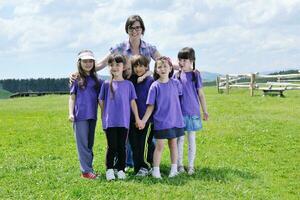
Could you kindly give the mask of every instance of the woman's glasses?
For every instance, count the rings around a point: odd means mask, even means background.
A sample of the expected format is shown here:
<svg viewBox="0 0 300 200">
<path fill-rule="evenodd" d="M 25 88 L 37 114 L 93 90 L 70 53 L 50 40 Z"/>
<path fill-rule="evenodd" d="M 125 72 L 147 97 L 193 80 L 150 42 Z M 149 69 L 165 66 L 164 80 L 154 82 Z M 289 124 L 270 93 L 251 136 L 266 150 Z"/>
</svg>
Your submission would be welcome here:
<svg viewBox="0 0 300 200">
<path fill-rule="evenodd" d="M 138 31 L 136 32 L 141 31 L 142 27 L 140 26 L 134 26 L 136 27 L 131 27 L 127 28 L 129 29 L 129 32 L 133 32 L 133 30 Z"/>
</svg>

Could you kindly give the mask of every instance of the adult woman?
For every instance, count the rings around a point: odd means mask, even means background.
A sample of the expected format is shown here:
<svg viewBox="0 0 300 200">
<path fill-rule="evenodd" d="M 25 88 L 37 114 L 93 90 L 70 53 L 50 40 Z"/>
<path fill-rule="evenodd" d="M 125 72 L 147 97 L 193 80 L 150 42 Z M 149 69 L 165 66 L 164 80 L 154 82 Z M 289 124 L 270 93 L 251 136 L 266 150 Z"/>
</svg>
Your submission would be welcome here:
<svg viewBox="0 0 300 200">
<path fill-rule="evenodd" d="M 147 43 L 141 39 L 145 32 L 145 28 L 144 23 L 142 19 L 139 15 L 133 15 L 128 17 L 125 26 L 125 30 L 129 37 L 128 41 L 125 41 L 111 48 L 110 49 L 110 53 L 104 57 L 101 61 L 97 62 L 96 69 L 96 70 L 100 70 L 104 68 L 107 66 L 107 62 L 110 55 L 114 53 L 119 53 L 124 55 L 130 58 L 131 56 L 140 54 L 146 56 L 150 61 L 152 57 L 152 59 L 155 60 L 162 55 L 157 51 L 156 47 L 148 43 Z"/>
</svg>

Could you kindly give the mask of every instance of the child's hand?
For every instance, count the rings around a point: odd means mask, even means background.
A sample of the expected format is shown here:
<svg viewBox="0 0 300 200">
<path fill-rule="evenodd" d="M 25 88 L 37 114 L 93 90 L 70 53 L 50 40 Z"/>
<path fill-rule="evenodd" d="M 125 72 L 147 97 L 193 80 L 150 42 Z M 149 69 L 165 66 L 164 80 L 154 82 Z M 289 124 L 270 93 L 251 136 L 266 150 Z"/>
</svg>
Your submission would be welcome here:
<svg viewBox="0 0 300 200">
<path fill-rule="evenodd" d="M 136 127 L 140 130 L 144 129 L 145 125 L 141 120 L 138 120 L 136 123 Z"/>
<path fill-rule="evenodd" d="M 76 72 L 71 74 L 70 74 L 69 79 L 69 83 L 71 86 L 73 82 L 77 79 L 79 75 L 78 72 Z"/>
<path fill-rule="evenodd" d="M 74 122 L 74 115 L 72 114 L 73 115 L 69 115 L 69 120 L 70 122 Z"/>
<path fill-rule="evenodd" d="M 143 82 L 145 78 L 144 75 L 139 77 L 138 76 L 137 83 L 139 83 Z"/>
<path fill-rule="evenodd" d="M 208 121 L 209 117 L 209 114 L 206 112 L 204 112 L 203 115 L 203 119 L 204 121 Z"/>
</svg>

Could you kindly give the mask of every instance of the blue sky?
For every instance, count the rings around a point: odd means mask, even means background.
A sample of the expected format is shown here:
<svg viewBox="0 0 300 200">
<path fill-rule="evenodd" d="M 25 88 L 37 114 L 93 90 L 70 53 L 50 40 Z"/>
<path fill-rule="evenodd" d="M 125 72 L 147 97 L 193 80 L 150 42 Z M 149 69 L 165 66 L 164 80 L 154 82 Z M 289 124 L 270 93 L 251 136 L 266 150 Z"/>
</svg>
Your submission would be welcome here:
<svg viewBox="0 0 300 200">
<path fill-rule="evenodd" d="M 77 69 L 75 65 L 77 52 L 83 49 L 92 49 L 99 60 L 107 54 L 110 47 L 127 39 L 124 27 L 127 16 L 134 14 L 138 14 L 143 18 L 146 28 L 144 40 L 156 46 L 160 53 L 176 59 L 178 50 L 186 46 L 192 46 L 196 51 L 196 67 L 201 71 L 224 73 L 239 73 L 256 72 L 300 68 L 300 0 L 228 0 L 224 1 L 218 0 L 162 0 L 127 0 L 125 5 L 123 0 L 98 1 L 94 0 L 0 0 L 0 79 L 13 78 L 66 77 Z M 107 75 L 107 69 L 99 73 Z"/>
</svg>

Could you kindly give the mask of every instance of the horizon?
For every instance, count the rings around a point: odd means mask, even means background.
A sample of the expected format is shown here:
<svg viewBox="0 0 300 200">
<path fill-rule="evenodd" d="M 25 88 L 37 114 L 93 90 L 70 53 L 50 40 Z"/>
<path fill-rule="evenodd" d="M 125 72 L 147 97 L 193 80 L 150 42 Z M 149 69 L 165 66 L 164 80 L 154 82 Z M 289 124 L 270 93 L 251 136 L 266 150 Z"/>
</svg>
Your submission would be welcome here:
<svg viewBox="0 0 300 200">
<path fill-rule="evenodd" d="M 170 57 L 175 63 L 178 50 L 186 46 L 192 46 L 196 52 L 196 65 L 198 70 L 213 73 L 227 74 L 234 73 L 245 73 L 271 71 L 282 71 L 292 69 L 299 69 L 300 62 L 300 25 L 297 20 L 300 16 L 300 0 L 292 1 L 229 1 L 223 2 L 208 0 L 191 1 L 188 6 L 184 0 L 167 1 L 148 0 L 144 1 L 130 0 L 125 4 L 117 0 L 112 0 L 111 2 L 90 0 L 84 2 L 77 0 L 50 0 L 37 2 L 32 0 L 18 1 L 0 1 L 0 71 L 0 79 L 64 78 L 76 70 L 76 63 L 77 52 L 83 49 L 92 49 L 97 59 L 101 59 L 109 52 L 109 48 L 128 39 L 124 27 L 127 17 L 133 14 L 139 14 L 144 21 L 146 30 L 142 39 L 156 46 L 160 53 Z M 101 75 L 108 75 L 107 68 L 97 73 Z M 152 69 L 154 64 L 152 60 L 150 68 Z"/>
</svg>

